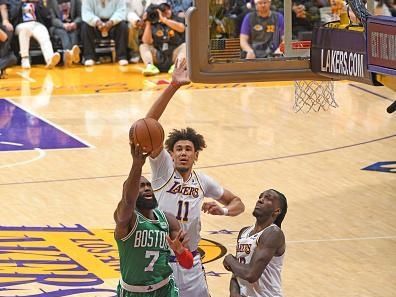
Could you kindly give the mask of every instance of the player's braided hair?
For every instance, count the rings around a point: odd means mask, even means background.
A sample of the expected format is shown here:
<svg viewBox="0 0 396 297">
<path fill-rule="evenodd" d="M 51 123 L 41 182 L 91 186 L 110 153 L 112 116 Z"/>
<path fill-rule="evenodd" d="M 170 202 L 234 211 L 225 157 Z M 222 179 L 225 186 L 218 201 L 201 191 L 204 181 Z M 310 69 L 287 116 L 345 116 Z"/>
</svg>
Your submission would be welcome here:
<svg viewBox="0 0 396 297">
<path fill-rule="evenodd" d="M 287 200 L 284 194 L 276 190 L 272 189 L 274 191 L 278 194 L 280 203 L 281 212 L 277 217 L 274 222 L 279 228 L 281 228 L 281 224 L 287 212 L 287 208 L 288 208 L 287 204 Z"/>
<path fill-rule="evenodd" d="M 188 128 L 178 130 L 176 129 L 169 133 L 167 140 L 165 142 L 166 149 L 169 151 L 173 151 L 174 146 L 177 141 L 182 140 L 188 140 L 192 142 L 194 146 L 195 152 L 200 151 L 207 146 L 206 145 L 203 135 L 197 133 L 193 128 L 187 127 Z"/>
</svg>

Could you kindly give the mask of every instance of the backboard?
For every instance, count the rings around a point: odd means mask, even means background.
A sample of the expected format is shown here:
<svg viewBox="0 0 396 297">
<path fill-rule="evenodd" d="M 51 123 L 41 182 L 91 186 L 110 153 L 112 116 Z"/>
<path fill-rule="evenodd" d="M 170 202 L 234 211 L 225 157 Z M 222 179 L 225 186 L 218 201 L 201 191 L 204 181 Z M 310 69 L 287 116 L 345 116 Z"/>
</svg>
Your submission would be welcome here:
<svg viewBox="0 0 396 297">
<path fill-rule="evenodd" d="M 239 33 L 232 36 L 224 36 L 212 32 L 213 26 L 228 26 L 217 15 L 216 7 L 221 7 L 232 1 L 216 0 L 199 0 L 186 12 L 186 27 L 187 56 L 190 78 L 193 82 L 204 83 L 258 82 L 263 81 L 321 80 L 329 79 L 314 73 L 310 69 L 310 49 L 297 48 L 292 45 L 299 41 L 308 41 L 311 37 L 310 30 L 295 30 L 297 26 L 293 20 L 292 13 L 292 0 L 277 1 L 272 0 L 272 4 L 276 3 L 284 19 L 284 50 L 264 58 L 248 60 L 241 56 L 241 49 L 239 45 Z M 328 21 L 329 7 L 312 7 L 312 14 L 316 13 L 317 17 L 316 23 Z M 230 33 L 239 32 L 241 21 L 239 18 L 239 25 L 235 28 L 228 29 Z"/>
</svg>

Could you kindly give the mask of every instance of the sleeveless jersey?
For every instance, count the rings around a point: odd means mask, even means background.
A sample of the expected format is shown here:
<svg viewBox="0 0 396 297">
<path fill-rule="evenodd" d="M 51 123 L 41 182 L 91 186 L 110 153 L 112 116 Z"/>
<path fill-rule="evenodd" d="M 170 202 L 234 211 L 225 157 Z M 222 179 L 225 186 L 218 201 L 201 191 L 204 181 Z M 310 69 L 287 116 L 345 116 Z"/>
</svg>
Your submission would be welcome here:
<svg viewBox="0 0 396 297">
<path fill-rule="evenodd" d="M 238 277 L 237 280 L 240 287 L 240 293 L 242 296 L 255 297 L 282 297 L 281 284 L 281 271 L 283 263 L 284 254 L 278 257 L 273 257 L 268 264 L 259 279 L 255 282 L 251 283 Z M 253 254 L 257 246 L 260 237 L 264 230 L 268 228 L 268 227 L 255 234 L 249 235 L 252 230 L 253 230 L 254 226 L 246 228 L 238 240 L 236 256 L 240 263 L 250 263 Z M 275 226 L 278 228 L 275 224 L 268 226 Z"/>
<path fill-rule="evenodd" d="M 172 274 L 172 269 L 168 263 L 170 254 L 170 250 L 166 240 L 166 235 L 169 235 L 169 226 L 165 214 L 159 209 L 153 210 L 157 220 L 149 220 L 137 211 L 135 211 L 137 216 L 135 224 L 129 234 L 124 238 L 120 240 L 116 240 L 118 247 L 120 259 L 120 267 L 122 279 L 128 285 L 145 286 L 158 283 Z"/>
<path fill-rule="evenodd" d="M 281 42 L 282 35 L 278 24 L 279 14 L 276 12 L 271 12 L 270 16 L 265 18 L 259 16 L 257 12 L 250 12 L 251 39 L 252 47 L 253 48 L 257 58 L 262 58 L 266 57 L 274 52 L 279 46 Z"/>
<path fill-rule="evenodd" d="M 197 250 L 200 239 L 201 222 L 200 218 L 202 202 L 205 196 L 215 199 L 219 199 L 224 194 L 224 189 L 216 182 L 213 179 L 202 173 L 192 171 L 191 175 L 187 181 L 183 181 L 182 177 L 174 168 L 173 160 L 170 155 L 166 150 L 162 150 L 160 154 L 154 159 L 150 158 L 150 163 L 152 171 L 152 184 L 156 198 L 160 209 L 174 215 L 181 224 L 183 230 L 186 231 L 189 239 L 188 247 L 192 251 Z"/>
</svg>

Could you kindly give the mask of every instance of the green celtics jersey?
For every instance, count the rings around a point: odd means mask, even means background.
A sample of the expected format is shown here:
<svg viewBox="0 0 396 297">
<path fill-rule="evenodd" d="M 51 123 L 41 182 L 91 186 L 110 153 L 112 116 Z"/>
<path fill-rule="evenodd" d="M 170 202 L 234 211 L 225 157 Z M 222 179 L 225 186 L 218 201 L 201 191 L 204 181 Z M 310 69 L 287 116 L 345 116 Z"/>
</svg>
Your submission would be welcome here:
<svg viewBox="0 0 396 297">
<path fill-rule="evenodd" d="M 169 235 L 169 226 L 165 214 L 158 208 L 153 210 L 157 220 L 149 220 L 137 211 L 135 211 L 137 216 L 135 224 L 129 234 L 124 238 L 117 241 L 120 259 L 120 265 L 121 275 L 124 282 L 130 285 L 140 286 L 158 283 L 172 274 L 172 269 L 168 263 L 170 252 L 166 239 L 166 235 Z"/>
</svg>

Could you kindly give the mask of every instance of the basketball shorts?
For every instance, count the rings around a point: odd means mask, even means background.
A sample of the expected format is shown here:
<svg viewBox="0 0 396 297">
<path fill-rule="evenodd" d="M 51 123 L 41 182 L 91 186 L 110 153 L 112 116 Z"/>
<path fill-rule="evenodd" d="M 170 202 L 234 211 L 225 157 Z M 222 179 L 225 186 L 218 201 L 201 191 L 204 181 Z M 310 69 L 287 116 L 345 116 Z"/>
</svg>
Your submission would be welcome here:
<svg viewBox="0 0 396 297">
<path fill-rule="evenodd" d="M 170 264 L 173 270 L 173 274 L 175 278 L 176 284 L 179 290 L 180 297 L 209 297 L 209 293 L 204 270 L 199 254 L 194 257 L 194 266 L 190 269 L 186 269 L 179 265 L 178 263 L 172 262 Z"/>
<path fill-rule="evenodd" d="M 179 297 L 179 290 L 176 285 L 173 277 L 170 277 L 169 281 L 167 284 L 160 288 L 154 291 L 150 292 L 130 292 L 126 290 L 122 289 L 120 284 L 118 284 L 117 291 L 117 297 Z"/>
</svg>

